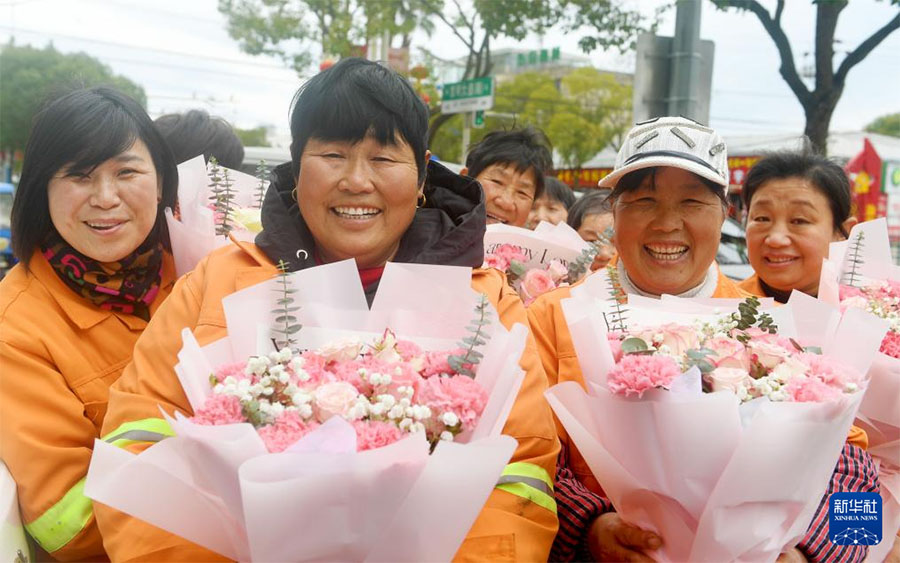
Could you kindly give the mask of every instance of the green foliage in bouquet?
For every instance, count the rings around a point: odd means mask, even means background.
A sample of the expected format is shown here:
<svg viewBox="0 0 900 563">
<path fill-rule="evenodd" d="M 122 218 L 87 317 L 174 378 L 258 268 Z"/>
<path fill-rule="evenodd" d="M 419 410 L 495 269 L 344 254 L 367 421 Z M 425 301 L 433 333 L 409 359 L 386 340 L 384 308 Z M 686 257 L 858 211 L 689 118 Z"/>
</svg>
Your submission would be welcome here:
<svg viewBox="0 0 900 563">
<path fill-rule="evenodd" d="M 586 273 L 601 248 L 595 243 L 591 243 L 577 258 L 568 264 L 567 275 L 567 279 L 569 283 L 573 283 L 579 280 Z"/>
<path fill-rule="evenodd" d="M 232 189 L 233 181 L 229 177 L 227 169 L 221 169 L 216 158 L 211 155 L 209 172 L 210 178 L 210 186 L 212 194 L 209 198 L 213 203 L 217 221 L 216 226 L 216 234 L 226 236 L 229 234 L 233 227 L 231 223 L 233 212 L 234 199 L 236 195 L 236 191 Z"/>
<path fill-rule="evenodd" d="M 280 259 L 277 267 L 279 271 L 277 275 L 279 281 L 277 291 L 279 296 L 276 302 L 277 306 L 272 312 L 275 316 L 274 321 L 277 326 L 272 328 L 272 332 L 276 335 L 272 340 L 277 350 L 287 347 L 295 350 L 296 342 L 294 336 L 302 327 L 294 314 L 300 307 L 294 305 L 295 300 L 293 295 L 297 291 L 292 287 L 289 276 L 288 264 Z"/>
<path fill-rule="evenodd" d="M 734 328 L 741 332 L 734 337 L 745 345 L 751 339 L 744 331 L 754 326 L 762 330 L 771 334 L 775 334 L 778 329 L 769 313 L 759 313 L 760 302 L 757 297 L 751 296 L 738 305 L 738 312 L 732 314 L 731 318 L 736 324 Z"/>
<path fill-rule="evenodd" d="M 607 272 L 610 284 L 609 297 L 613 310 L 609 313 L 604 313 L 604 318 L 606 322 L 608 330 L 624 332 L 627 330 L 626 320 L 627 309 L 622 305 L 627 302 L 627 297 L 626 293 L 622 287 L 617 268 L 614 266 L 607 266 Z"/>
<path fill-rule="evenodd" d="M 850 244 L 850 253 L 847 262 L 849 269 L 845 272 L 843 283 L 850 286 L 856 287 L 861 280 L 861 275 L 859 271 L 860 267 L 864 264 L 864 260 L 862 256 L 862 251 L 865 245 L 865 232 L 859 231 Z"/>
<path fill-rule="evenodd" d="M 516 260 L 511 260 L 508 268 L 507 275 L 507 279 L 510 284 L 512 284 L 520 278 L 524 276 L 527 271 L 525 264 Z"/>
<path fill-rule="evenodd" d="M 489 308 L 490 303 L 487 297 L 482 293 L 474 310 L 475 317 L 466 329 L 471 333 L 461 340 L 460 347 L 466 350 L 463 354 L 448 356 L 448 362 L 453 370 L 460 374 L 475 378 L 474 368 L 483 358 L 483 354 L 477 349 L 487 344 L 490 337 L 487 330 L 492 321 L 492 314 Z"/>
<path fill-rule="evenodd" d="M 267 179 L 269 175 L 269 170 L 265 160 L 260 160 L 255 170 L 255 175 L 258 182 L 255 192 L 256 208 L 261 209 L 264 199 Z"/>
</svg>

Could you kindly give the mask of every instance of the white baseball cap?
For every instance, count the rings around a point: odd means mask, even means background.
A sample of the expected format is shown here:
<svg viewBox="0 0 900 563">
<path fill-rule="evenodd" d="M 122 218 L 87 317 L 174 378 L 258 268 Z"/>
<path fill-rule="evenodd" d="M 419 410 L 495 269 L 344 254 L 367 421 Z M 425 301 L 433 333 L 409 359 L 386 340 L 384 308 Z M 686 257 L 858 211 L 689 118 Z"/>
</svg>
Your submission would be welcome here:
<svg viewBox="0 0 900 563">
<path fill-rule="evenodd" d="M 686 170 L 720 185 L 727 195 L 729 183 L 726 145 L 722 137 L 712 129 L 687 118 L 679 117 L 660 117 L 639 123 L 630 130 L 617 156 L 614 170 L 598 182 L 598 187 L 614 188 L 620 178 L 633 171 L 651 167 L 668 166 Z"/>
</svg>

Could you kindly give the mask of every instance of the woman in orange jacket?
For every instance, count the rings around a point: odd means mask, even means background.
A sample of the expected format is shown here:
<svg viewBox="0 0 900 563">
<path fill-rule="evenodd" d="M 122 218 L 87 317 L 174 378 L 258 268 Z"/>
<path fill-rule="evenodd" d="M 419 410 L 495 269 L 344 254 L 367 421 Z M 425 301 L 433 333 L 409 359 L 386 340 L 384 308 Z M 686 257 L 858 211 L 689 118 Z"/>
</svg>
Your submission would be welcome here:
<svg viewBox="0 0 900 563">
<path fill-rule="evenodd" d="M 82 493 L 94 440 L 99 437 L 107 404 L 108 389 L 131 359 L 132 346 L 174 284 L 174 267 L 168 248 L 163 208 L 174 204 L 178 175 L 171 152 L 143 109 L 136 102 L 114 90 L 100 88 L 73 92 L 49 104 L 36 116 L 25 152 L 26 156 L 12 211 L 12 242 L 19 262 L 0 284 L 0 364 L 3 368 L 0 389 L 0 453 L 17 485 L 17 495 L 26 530 L 42 550 L 58 560 L 103 560 L 106 556 L 90 502 Z"/>
<path fill-rule="evenodd" d="M 180 330 L 188 326 L 202 346 L 226 335 L 222 297 L 273 277 L 280 260 L 294 270 L 354 257 L 368 298 L 373 299 L 386 261 L 466 266 L 476 268 L 482 264 L 485 223 L 484 195 L 476 181 L 456 175 L 429 159 L 425 146 L 428 121 L 426 108 L 405 79 L 385 67 L 359 59 L 345 59 L 307 82 L 298 93 L 291 116 L 292 162 L 276 167 L 262 210 L 263 231 L 253 243 L 235 243 L 212 253 L 177 283 L 164 309 L 157 315 L 135 347 L 134 360 L 112 389 L 103 434 L 108 442 L 139 452 L 170 433 L 158 410 L 193 412 L 173 370 L 181 344 Z M 529 338 L 521 363 L 527 375 L 503 432 L 517 439 L 518 446 L 504 476 L 504 483 L 495 488 L 456 556 L 461 560 L 546 560 L 558 526 L 552 484 L 559 447 L 551 412 L 542 395 L 547 383 L 533 341 Z M 98 506 L 97 513 L 106 548 L 113 559 L 210 560 L 217 554 L 109 508 Z M 491 299 L 505 325 L 528 321 L 522 304 L 499 271 L 474 270 L 471 286 Z"/>
<path fill-rule="evenodd" d="M 618 155 L 614 171 L 600 182 L 601 187 L 610 187 L 618 258 L 613 266 L 626 293 L 657 297 L 663 293 L 687 297 L 744 298 L 750 295 L 720 273 L 714 262 L 727 206 L 725 199 L 728 183 L 727 159 L 724 140 L 712 130 L 686 119 L 666 117 L 639 124 L 630 131 Z M 663 538 L 621 521 L 603 494 L 602 486 L 576 448 L 570 443 L 564 428 L 558 423 L 562 449 L 556 483 L 560 515 L 560 531 L 551 556 L 559 560 L 648 560 Z M 541 296 L 528 309 L 529 320 L 551 386 L 566 380 L 585 384 L 560 302 L 571 294 L 566 287 Z M 814 527 L 798 548 L 792 550 L 784 557 L 829 551 L 819 545 L 824 538 L 821 529 Z M 867 486 L 874 478 L 869 464 L 859 463 L 865 472 L 857 481 Z"/>
</svg>

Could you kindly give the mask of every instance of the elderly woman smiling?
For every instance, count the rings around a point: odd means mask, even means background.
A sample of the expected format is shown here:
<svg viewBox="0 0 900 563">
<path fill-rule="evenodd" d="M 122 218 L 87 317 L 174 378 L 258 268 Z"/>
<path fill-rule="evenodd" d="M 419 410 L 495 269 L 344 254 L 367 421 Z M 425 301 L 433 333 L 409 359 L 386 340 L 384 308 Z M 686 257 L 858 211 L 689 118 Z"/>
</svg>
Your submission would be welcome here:
<svg viewBox="0 0 900 563">
<path fill-rule="evenodd" d="M 429 160 L 425 145 L 428 122 L 427 109 L 408 83 L 393 71 L 366 60 L 345 59 L 307 82 L 297 94 L 291 116 L 292 161 L 277 168 L 262 209 L 263 231 L 253 244 L 235 243 L 212 253 L 176 285 L 167 307 L 153 322 L 135 348 L 135 358 L 113 390 L 103 433 L 114 436 L 126 430 L 144 430 L 147 441 L 128 441 L 121 446 L 140 451 L 167 432 L 158 410 L 192 412 L 173 370 L 181 344 L 179 332 L 188 326 L 202 345 L 225 336 L 222 298 L 238 290 L 272 278 L 281 259 L 296 270 L 347 258 L 355 258 L 368 298 L 373 299 L 386 261 L 478 267 L 482 264 L 485 223 L 484 198 L 477 182 L 457 175 Z M 527 376 L 503 432 L 518 439 L 518 447 L 506 472 L 519 486 L 516 493 L 495 489 L 459 551 L 459 558 L 546 560 L 558 525 L 551 498 L 539 504 L 533 500 L 551 490 L 558 447 L 552 415 L 542 395 L 547 385 L 533 342 L 529 341 L 521 362 Z M 96 507 L 105 546 L 114 560 L 143 559 L 168 560 L 210 560 L 217 555 L 107 507 Z M 497 309 L 504 324 L 527 321 L 522 303 L 497 270 L 474 270 L 472 287 L 487 296 Z"/>
<path fill-rule="evenodd" d="M 20 262 L 0 284 L 0 364 L 3 370 L 0 391 L 0 452 L 16 483 L 21 512 L 29 535 L 55 560 L 103 560 L 106 556 L 90 502 L 82 493 L 95 438 L 100 437 L 109 388 L 129 361 L 136 340 L 173 286 L 174 269 L 168 246 L 163 209 L 174 204 L 178 174 L 169 147 L 139 104 L 117 91 L 100 88 L 72 92 L 50 103 L 36 115 L 25 152 L 25 160 L 12 211 L 14 249 Z"/>
</svg>

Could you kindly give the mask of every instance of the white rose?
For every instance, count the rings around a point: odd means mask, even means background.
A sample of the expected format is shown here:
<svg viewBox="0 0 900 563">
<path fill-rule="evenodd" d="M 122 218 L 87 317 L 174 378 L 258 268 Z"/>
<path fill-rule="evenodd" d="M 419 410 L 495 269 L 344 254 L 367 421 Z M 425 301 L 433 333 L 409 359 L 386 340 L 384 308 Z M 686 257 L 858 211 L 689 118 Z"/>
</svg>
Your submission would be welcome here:
<svg viewBox="0 0 900 563">
<path fill-rule="evenodd" d="M 757 341 L 751 340 L 749 343 L 750 352 L 756 356 L 760 364 L 767 369 L 773 369 L 780 363 L 790 356 L 790 352 L 781 346 L 773 343 L 762 341 Z"/>
<path fill-rule="evenodd" d="M 352 338 L 328 343 L 316 352 L 327 361 L 350 361 L 357 358 L 363 345 L 357 338 Z"/>
<path fill-rule="evenodd" d="M 333 416 L 347 416 L 351 408 L 355 404 L 359 394 L 357 390 L 354 386 L 346 382 L 341 381 L 327 383 L 317 388 L 314 392 L 317 420 L 320 422 L 324 422 Z"/>
</svg>

